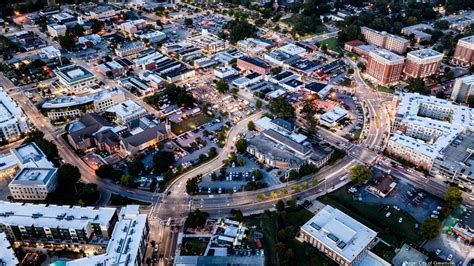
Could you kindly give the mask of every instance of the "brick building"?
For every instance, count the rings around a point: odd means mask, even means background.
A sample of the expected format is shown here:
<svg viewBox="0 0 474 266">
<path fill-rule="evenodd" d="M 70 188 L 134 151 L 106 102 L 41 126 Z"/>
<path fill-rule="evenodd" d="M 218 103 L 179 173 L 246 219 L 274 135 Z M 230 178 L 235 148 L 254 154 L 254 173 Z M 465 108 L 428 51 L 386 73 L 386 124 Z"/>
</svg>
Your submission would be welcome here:
<svg viewBox="0 0 474 266">
<path fill-rule="evenodd" d="M 384 49 L 377 49 L 370 51 L 368 61 L 366 73 L 376 80 L 379 84 L 386 85 L 392 83 L 397 82 L 400 78 L 404 64 L 404 57 L 396 54 Z"/>
<path fill-rule="evenodd" d="M 453 63 L 456 64 L 464 66 L 468 66 L 474 62 L 474 35 L 470 36 L 459 39 L 456 48 L 453 58 Z"/>
<path fill-rule="evenodd" d="M 365 38 L 368 43 L 381 47 L 396 53 L 401 54 L 405 53 L 407 48 L 409 44 L 408 40 L 398 36 L 390 34 L 384 31 L 380 32 L 366 27 L 361 27 L 361 31 Z"/>
<path fill-rule="evenodd" d="M 239 58 L 237 61 L 237 67 L 242 70 L 249 70 L 262 75 L 266 75 L 270 73 L 271 67 L 271 66 L 262 60 L 261 59 L 244 56 L 244 57 Z"/>
<path fill-rule="evenodd" d="M 431 49 L 421 49 L 407 53 L 407 60 L 405 65 L 404 72 L 407 78 L 425 78 L 429 76 L 437 73 L 440 67 L 444 54 Z"/>
</svg>

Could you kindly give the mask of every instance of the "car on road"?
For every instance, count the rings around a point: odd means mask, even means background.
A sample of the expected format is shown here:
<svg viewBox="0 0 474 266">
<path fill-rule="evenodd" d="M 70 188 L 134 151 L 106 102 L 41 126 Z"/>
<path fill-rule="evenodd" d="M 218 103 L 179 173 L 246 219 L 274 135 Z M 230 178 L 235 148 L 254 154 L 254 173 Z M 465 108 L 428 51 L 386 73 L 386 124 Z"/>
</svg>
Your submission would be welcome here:
<svg viewBox="0 0 474 266">
<path fill-rule="evenodd" d="M 453 255 L 451 254 L 449 254 L 446 259 L 449 263 L 453 258 Z"/>
<path fill-rule="evenodd" d="M 401 216 L 398 221 L 400 223 L 404 222 L 403 221 L 403 218 Z"/>
<path fill-rule="evenodd" d="M 440 255 L 441 251 L 442 250 L 438 248 L 439 249 L 436 249 L 435 253 L 438 257 Z"/>
<path fill-rule="evenodd" d="M 389 216 L 390 218 L 391 212 L 386 212 L 388 213 L 384 216 L 388 218 Z"/>
</svg>

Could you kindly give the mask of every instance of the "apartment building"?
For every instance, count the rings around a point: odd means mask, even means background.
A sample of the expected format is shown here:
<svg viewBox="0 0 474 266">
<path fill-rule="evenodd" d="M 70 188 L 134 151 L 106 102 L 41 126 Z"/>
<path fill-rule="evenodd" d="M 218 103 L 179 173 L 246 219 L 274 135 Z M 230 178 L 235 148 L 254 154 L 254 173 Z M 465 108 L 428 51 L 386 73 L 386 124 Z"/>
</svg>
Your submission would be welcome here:
<svg viewBox="0 0 474 266">
<path fill-rule="evenodd" d="M 54 72 L 58 78 L 60 85 L 67 89 L 77 91 L 94 85 L 96 81 L 94 74 L 88 70 L 80 66 L 74 65 L 69 65 L 60 67 L 54 70 Z"/>
<path fill-rule="evenodd" d="M 457 78 L 454 83 L 451 95 L 451 100 L 457 102 L 462 103 L 466 103 L 468 99 L 471 95 L 474 95 L 474 75 L 468 75 L 470 76 L 466 76 L 459 78 Z"/>
<path fill-rule="evenodd" d="M 128 42 L 121 45 L 117 48 L 115 50 L 115 54 L 118 56 L 122 57 L 126 57 L 137 54 L 145 50 L 146 49 L 146 45 L 142 42 L 141 41 L 137 41 L 135 42 Z"/>
<path fill-rule="evenodd" d="M 146 21 L 142 19 L 137 19 L 139 20 L 134 20 L 125 22 L 121 24 L 120 23 L 120 28 L 123 33 L 127 34 L 132 35 L 136 33 L 140 30 L 144 29 L 146 26 Z"/>
<path fill-rule="evenodd" d="M 340 265 L 344 265 L 349 266 L 356 265 L 367 256 L 368 250 L 375 244 L 377 233 L 351 217 L 327 204 L 312 218 L 301 227 L 298 239 L 315 247 L 326 255 Z"/>
<path fill-rule="evenodd" d="M 0 141 L 13 141 L 19 138 L 21 134 L 26 132 L 29 129 L 27 119 L 22 110 L 17 104 L 6 92 L 1 86 L 0 88 Z"/>
<path fill-rule="evenodd" d="M 371 51 L 370 50 L 366 72 L 366 73 L 379 83 L 385 85 L 397 82 L 400 78 L 403 69 L 404 63 L 404 57 L 384 49 L 375 49 Z"/>
<path fill-rule="evenodd" d="M 365 38 L 368 43 L 372 44 L 396 53 L 401 54 L 405 53 L 407 48 L 409 44 L 409 40 L 403 38 L 395 35 L 389 34 L 384 31 L 380 32 L 367 27 L 361 27 L 361 31 Z"/>
<path fill-rule="evenodd" d="M 42 111 L 46 113 L 49 118 L 54 121 L 73 119 L 78 117 L 85 113 L 94 112 L 102 112 L 112 106 L 125 100 L 125 95 L 121 90 L 115 87 L 107 88 L 94 93 L 78 97 L 72 96 L 65 96 L 52 99 L 45 101 L 42 106 Z"/>
<path fill-rule="evenodd" d="M 431 75 L 437 74 L 441 64 L 444 54 L 434 50 L 428 48 L 414 51 L 407 53 L 407 58 L 404 70 L 404 73 L 407 78 L 421 78 L 423 79 L 428 77 Z"/>
<path fill-rule="evenodd" d="M 117 213 L 115 208 L 101 207 L 102 208 L 71 206 L 65 206 L 38 204 L 24 203 L 17 203 L 0 201 L 0 232 L 5 232 L 9 240 L 30 243 L 72 244 L 84 244 L 88 243 L 93 239 L 98 239 L 107 240 L 111 239 L 113 229 L 118 219 Z"/>
<path fill-rule="evenodd" d="M 455 52 L 452 59 L 454 64 L 457 64 L 463 66 L 468 66 L 474 63 L 474 35 L 470 36 L 459 39 L 456 48 Z"/>
</svg>

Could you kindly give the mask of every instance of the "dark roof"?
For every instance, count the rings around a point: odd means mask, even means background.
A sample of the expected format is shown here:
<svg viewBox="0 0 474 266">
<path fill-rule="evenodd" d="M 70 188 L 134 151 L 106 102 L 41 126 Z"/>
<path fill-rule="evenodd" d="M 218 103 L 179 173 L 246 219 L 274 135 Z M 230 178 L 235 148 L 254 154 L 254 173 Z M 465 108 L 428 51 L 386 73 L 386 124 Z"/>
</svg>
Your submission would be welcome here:
<svg viewBox="0 0 474 266">
<path fill-rule="evenodd" d="M 120 141 L 120 139 L 118 135 L 111 130 L 109 129 L 100 132 L 94 135 L 94 137 L 98 143 L 104 143 L 110 145 L 114 145 L 119 143 Z"/>
<path fill-rule="evenodd" d="M 314 92 L 317 93 L 327 86 L 327 84 L 321 83 L 314 82 L 307 84 L 305 87 L 305 88 Z"/>
<path fill-rule="evenodd" d="M 282 72 L 278 74 L 273 77 L 275 80 L 280 81 L 291 76 L 292 74 L 293 76 L 293 73 L 289 71 L 285 71 L 283 72 Z"/>
<path fill-rule="evenodd" d="M 272 123 L 273 123 L 289 131 L 293 131 L 294 129 L 294 123 L 291 121 L 286 120 L 282 118 L 277 118 L 272 121 Z"/>
<path fill-rule="evenodd" d="M 158 136 L 164 136 L 166 132 L 165 125 L 166 124 L 162 123 L 152 127 L 148 127 L 138 134 L 132 135 L 122 140 L 123 144 L 127 147 L 129 146 L 133 147 L 137 147 L 153 139 L 158 138 Z"/>
<path fill-rule="evenodd" d="M 238 59 L 257 66 L 263 68 L 270 68 L 270 67 L 267 63 L 262 60 L 258 58 L 252 58 L 247 56 L 243 56 Z"/>
<path fill-rule="evenodd" d="M 76 143 L 82 141 L 82 140 L 90 137 L 100 129 L 100 128 L 105 127 L 112 127 L 113 125 L 97 113 L 85 113 L 81 118 L 80 117 L 78 122 L 85 126 L 84 127 L 76 131 L 68 133 L 71 137 Z"/>
</svg>

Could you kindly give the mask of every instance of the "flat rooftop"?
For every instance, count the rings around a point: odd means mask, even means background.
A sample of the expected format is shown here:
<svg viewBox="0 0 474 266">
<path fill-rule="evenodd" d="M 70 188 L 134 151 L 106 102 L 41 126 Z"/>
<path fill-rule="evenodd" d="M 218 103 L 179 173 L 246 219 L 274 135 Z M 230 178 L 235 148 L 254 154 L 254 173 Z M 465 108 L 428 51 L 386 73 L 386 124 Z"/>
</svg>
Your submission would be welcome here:
<svg viewBox="0 0 474 266">
<path fill-rule="evenodd" d="M 5 266 L 14 266 L 19 265 L 19 262 L 13 249 L 11 245 L 4 232 L 0 232 L 0 265 Z"/>
<path fill-rule="evenodd" d="M 54 69 L 55 74 L 59 76 L 62 79 L 69 83 L 77 82 L 85 79 L 89 79 L 94 77 L 94 74 L 86 69 L 80 66 L 74 65 L 67 65 L 69 66 L 58 67 L 55 71 Z"/>
<path fill-rule="evenodd" d="M 27 167 L 21 169 L 15 176 L 9 185 L 21 186 L 42 185 L 46 185 L 51 179 L 56 174 L 57 170 L 56 168 L 33 168 Z"/>
<path fill-rule="evenodd" d="M 337 209 L 336 209 L 331 206 L 327 205 L 322 209 L 312 218 L 300 228 L 305 232 L 348 261 L 354 261 L 359 254 L 366 249 L 369 244 L 375 239 L 377 233 L 351 217 Z"/>
<path fill-rule="evenodd" d="M 116 209 L 104 207 L 98 208 L 90 207 L 68 206 L 22 203 L 15 203 L 3 201 L 0 201 L 0 224 L 13 225 L 58 228 L 72 228 L 79 229 L 84 228 L 91 223 L 98 224 L 105 227 L 108 227 L 110 221 L 115 214 Z"/>
<path fill-rule="evenodd" d="M 11 152 L 19 163 L 24 166 L 32 167 L 45 168 L 52 168 L 53 164 L 47 160 L 46 156 L 39 148 L 35 143 L 27 143 L 11 150 Z"/>
<path fill-rule="evenodd" d="M 417 58 L 420 59 L 438 58 L 442 59 L 444 55 L 444 54 L 432 49 L 427 48 L 425 49 L 421 49 L 409 52 L 407 55 L 408 57 L 412 56 Z"/>
<path fill-rule="evenodd" d="M 390 63 L 394 63 L 403 62 L 404 58 L 405 57 L 396 54 L 388 50 L 379 48 L 380 49 L 374 49 L 369 52 L 369 55 L 372 57 L 376 57 L 384 60 Z"/>
</svg>

